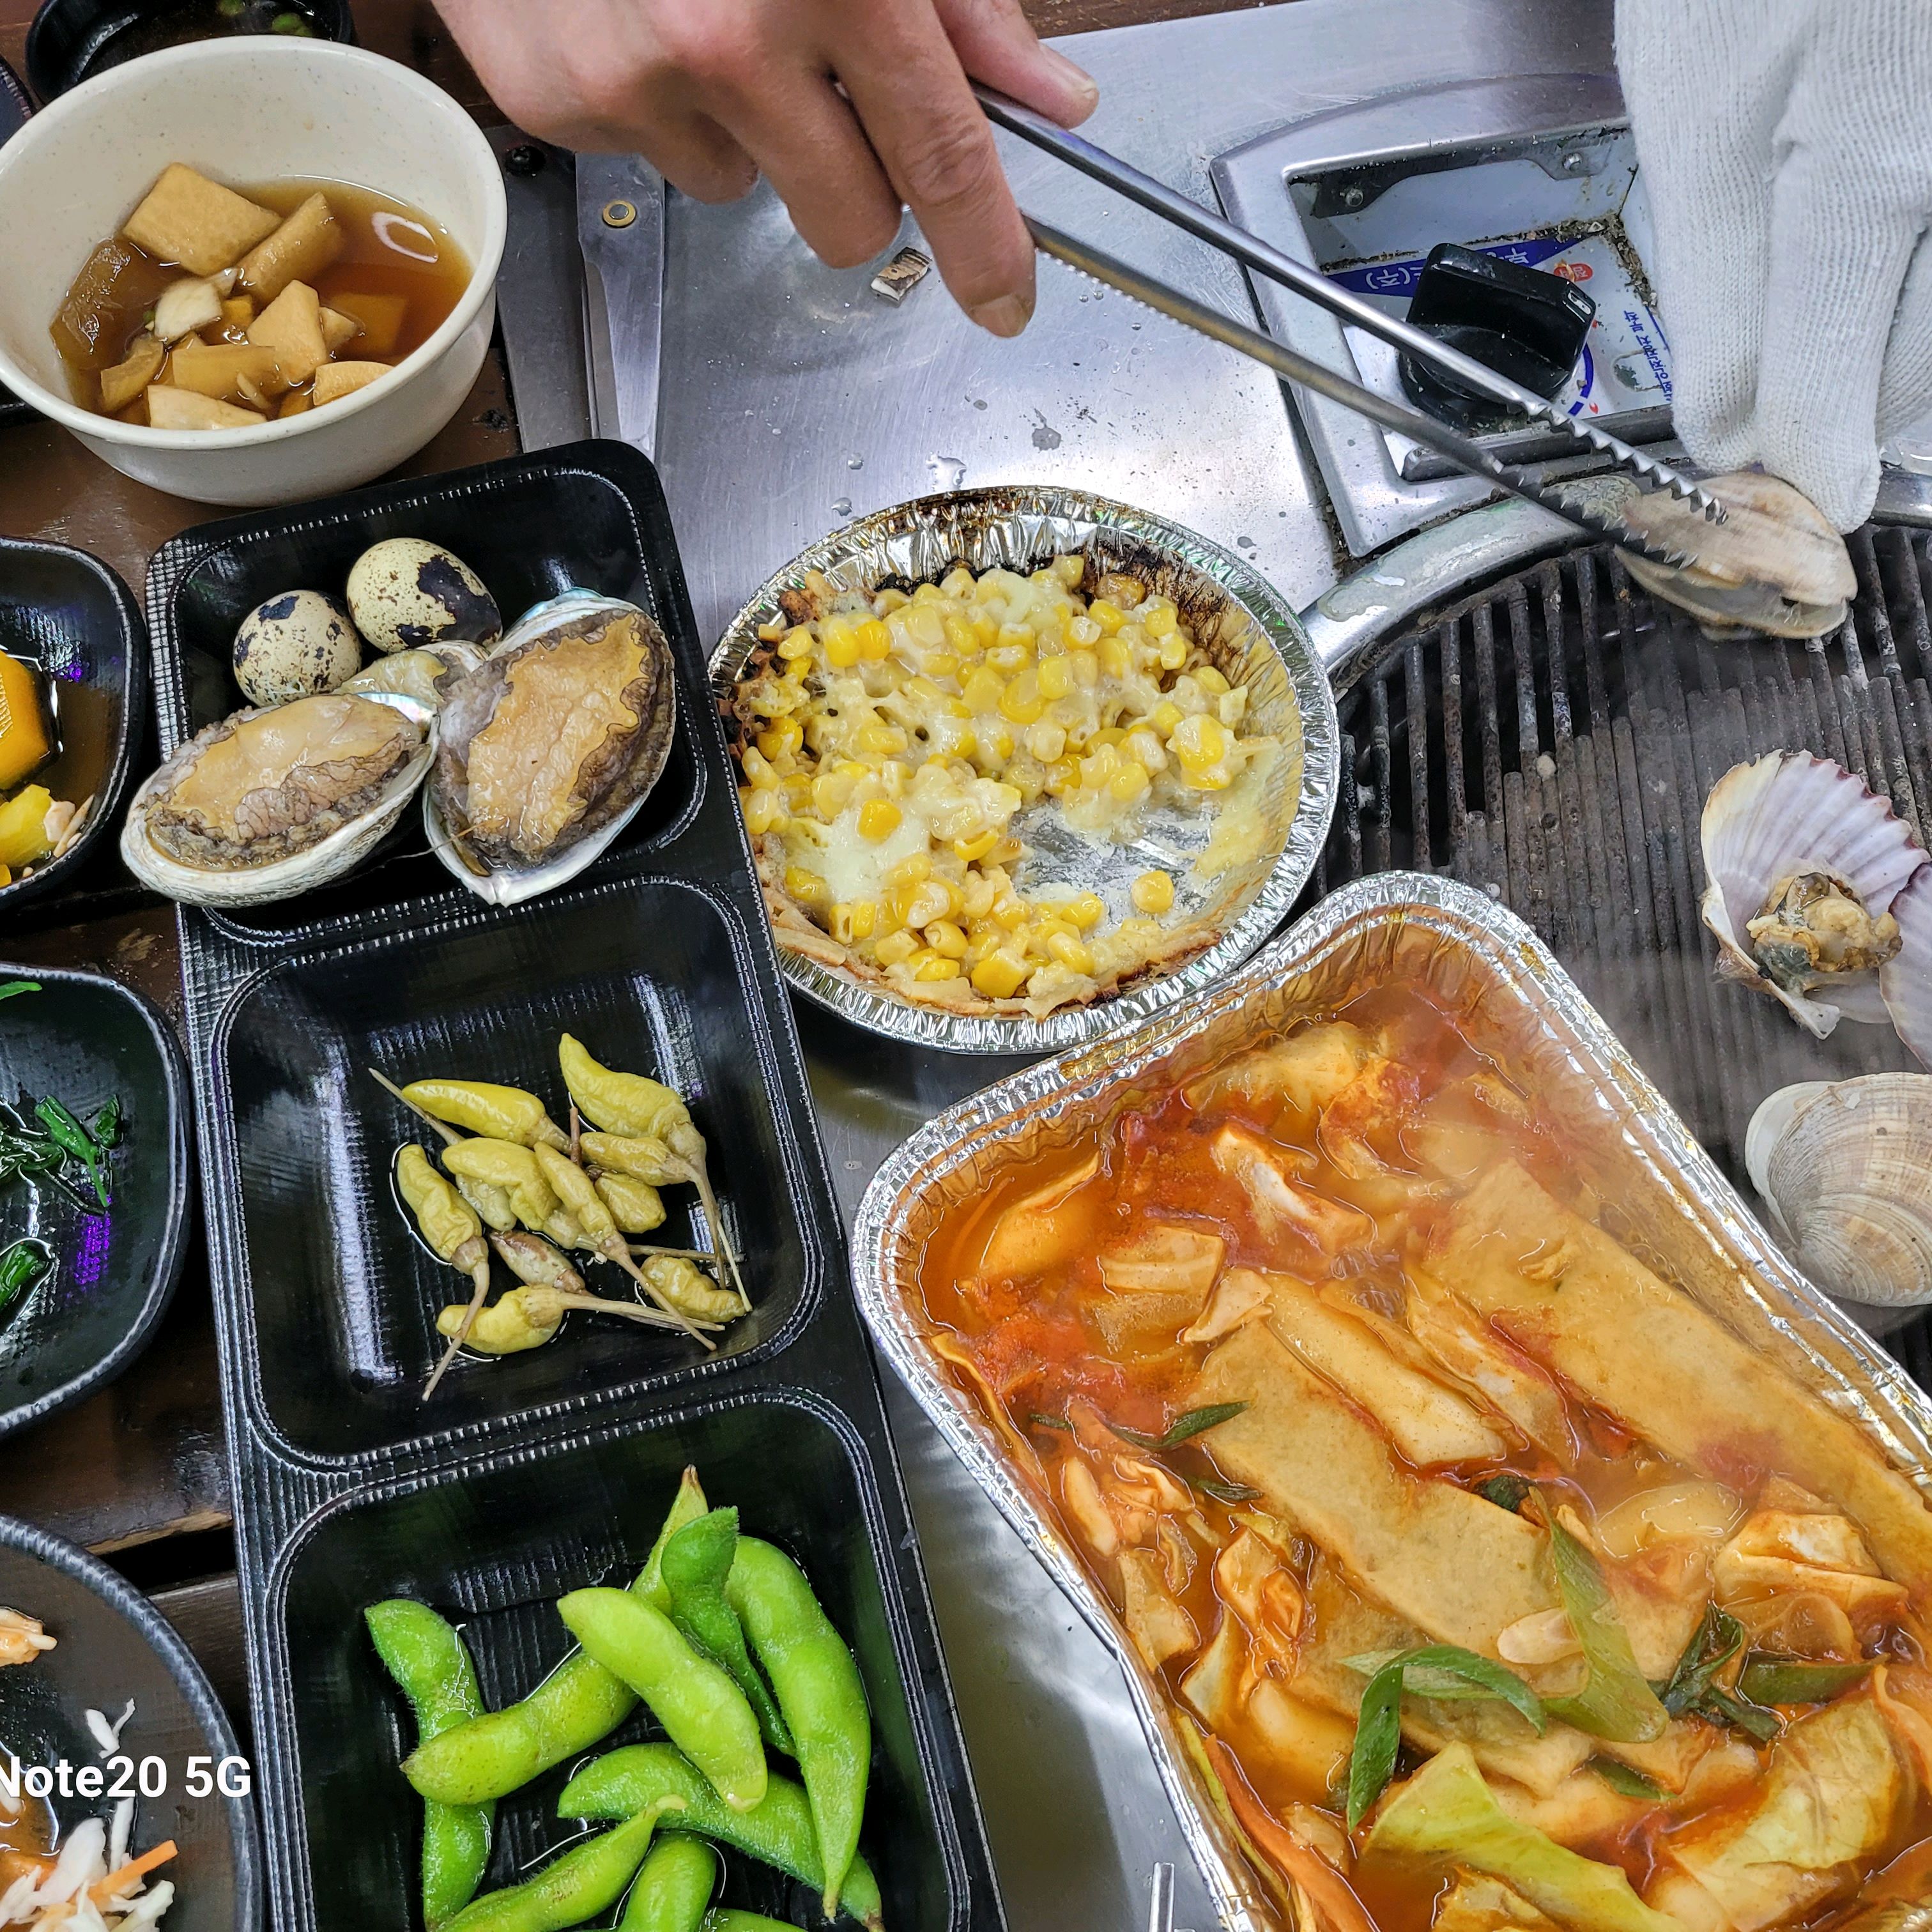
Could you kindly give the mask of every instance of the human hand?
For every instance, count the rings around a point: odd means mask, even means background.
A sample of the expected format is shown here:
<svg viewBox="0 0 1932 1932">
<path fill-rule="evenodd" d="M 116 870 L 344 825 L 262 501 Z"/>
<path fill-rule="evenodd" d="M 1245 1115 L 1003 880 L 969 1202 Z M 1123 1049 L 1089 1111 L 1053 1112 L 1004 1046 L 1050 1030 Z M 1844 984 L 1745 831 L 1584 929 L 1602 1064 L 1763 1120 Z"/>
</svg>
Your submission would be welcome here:
<svg viewBox="0 0 1932 1932">
<path fill-rule="evenodd" d="M 1016 335 L 1031 314 L 1034 298 L 1034 250 L 1004 178 L 989 127 L 967 82 L 970 75 L 1070 126 L 1086 118 L 1098 100 L 1094 82 L 1064 56 L 1040 45 L 1016 0 L 438 0 L 446 20 L 498 105 L 529 133 L 578 150 L 642 153 L 682 191 L 707 202 L 736 199 L 764 173 L 784 200 L 801 236 L 830 266 L 856 266 L 890 244 L 907 204 L 919 221 L 949 289 L 974 320 L 998 336 Z"/>
<path fill-rule="evenodd" d="M 1654 268 L 1673 357 L 1675 424 L 1692 457 L 1718 472 L 1758 463 L 1802 489 L 1840 531 L 1868 515 L 1878 487 L 1880 444 L 1932 409 L 1932 0 L 1617 0 L 1616 54 L 1656 230 Z"/>
</svg>

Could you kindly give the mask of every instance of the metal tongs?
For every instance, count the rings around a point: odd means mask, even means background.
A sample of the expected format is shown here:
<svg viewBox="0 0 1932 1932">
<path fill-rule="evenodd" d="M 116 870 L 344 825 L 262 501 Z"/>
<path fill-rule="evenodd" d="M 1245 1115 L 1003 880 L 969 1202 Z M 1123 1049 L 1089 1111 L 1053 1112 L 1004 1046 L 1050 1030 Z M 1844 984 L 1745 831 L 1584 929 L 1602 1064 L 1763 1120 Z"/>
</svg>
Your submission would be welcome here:
<svg viewBox="0 0 1932 1932">
<path fill-rule="evenodd" d="M 1696 508 L 1711 524 L 1725 520 L 1723 505 L 1688 476 L 1399 319 L 1161 182 L 999 92 L 975 82 L 974 92 L 991 121 L 1262 274 L 1556 431 L 1636 478 L 1640 489 L 1660 489 Z M 1617 518 L 1501 459 L 1476 442 L 1424 413 L 1384 396 L 1030 215 L 1023 215 L 1041 252 L 1264 365 L 1276 374 L 1437 452 L 1470 474 L 1654 562 L 1678 568 L 1694 560 L 1685 553 L 1659 544 Z"/>
</svg>

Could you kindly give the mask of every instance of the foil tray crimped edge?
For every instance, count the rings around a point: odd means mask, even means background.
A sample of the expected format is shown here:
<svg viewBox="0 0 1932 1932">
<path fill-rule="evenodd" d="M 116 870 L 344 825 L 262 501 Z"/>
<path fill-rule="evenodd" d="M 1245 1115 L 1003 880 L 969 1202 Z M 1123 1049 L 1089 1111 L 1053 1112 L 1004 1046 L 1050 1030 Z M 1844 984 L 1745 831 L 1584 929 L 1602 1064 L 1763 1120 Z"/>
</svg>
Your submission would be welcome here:
<svg viewBox="0 0 1932 1932">
<path fill-rule="evenodd" d="M 1932 1402 L 1859 1327 L 1792 1268 L 1712 1160 L 1548 951 L 1518 918 L 1470 886 L 1426 874 L 1389 872 L 1331 894 L 1267 951 L 1180 1012 L 1157 1016 L 1136 1030 L 1034 1065 L 962 1102 L 914 1134 L 882 1164 L 862 1199 L 853 1232 L 852 1264 L 858 1306 L 880 1349 L 984 1491 L 1114 1657 L 1125 1676 L 1160 1774 L 1228 1932 L 1274 1932 L 1282 1922 L 1190 1772 L 1187 1748 L 1155 1682 L 1071 1546 L 1013 1470 L 995 1435 L 929 1348 L 916 1307 L 916 1272 L 926 1234 L 943 1203 L 980 1190 L 994 1168 L 1079 1136 L 1306 1010 L 1330 1010 L 1394 963 L 1397 948 L 1420 939 L 1433 949 L 1432 976 L 1479 1027 L 1515 1028 L 1525 1068 L 1558 1092 L 1564 1120 L 1588 1136 L 1598 1153 L 1591 1177 L 1648 1198 L 1646 1218 L 1619 1234 L 1839 1412 L 1862 1424 L 1897 1467 L 1932 1498 Z"/>
<path fill-rule="evenodd" d="M 866 1030 L 943 1051 L 1009 1054 L 1067 1050 L 1140 1022 L 1213 986 L 1253 954 L 1287 916 L 1318 860 L 1338 796 L 1340 731 L 1332 691 L 1292 606 L 1238 556 L 1158 515 L 1068 487 L 1010 484 L 934 494 L 880 510 L 819 540 L 767 580 L 734 618 L 709 660 L 712 687 L 722 705 L 758 644 L 758 628 L 781 615 L 778 595 L 817 569 L 843 587 L 866 587 L 889 576 L 925 581 L 961 560 L 975 572 L 1082 548 L 1095 534 L 1160 551 L 1204 588 L 1217 588 L 1246 620 L 1241 645 L 1256 661 L 1250 678 L 1284 676 L 1299 714 L 1301 785 L 1281 850 L 1256 892 L 1214 942 L 1171 974 L 1136 982 L 1117 998 L 1056 1011 L 1044 1018 L 954 1014 L 911 1005 L 778 945 L 780 971 L 794 988 Z"/>
</svg>

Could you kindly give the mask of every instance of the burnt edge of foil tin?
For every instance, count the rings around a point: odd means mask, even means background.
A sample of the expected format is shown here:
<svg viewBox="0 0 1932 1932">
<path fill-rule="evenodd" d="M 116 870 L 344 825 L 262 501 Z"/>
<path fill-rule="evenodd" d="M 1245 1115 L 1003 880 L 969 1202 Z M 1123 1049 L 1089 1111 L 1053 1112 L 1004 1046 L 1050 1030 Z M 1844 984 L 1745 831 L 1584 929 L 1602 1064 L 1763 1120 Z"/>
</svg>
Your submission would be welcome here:
<svg viewBox="0 0 1932 1932">
<path fill-rule="evenodd" d="M 1374 948 L 1420 930 L 1460 958 L 1460 984 L 1472 1017 L 1510 1009 L 1534 1036 L 1524 1056 L 1570 1088 L 1569 1103 L 1588 1108 L 1603 1156 L 1628 1163 L 1646 1186 L 1675 1197 L 1678 1262 L 1625 1228 L 1618 1237 L 1841 1415 L 1862 1425 L 1890 1462 L 1932 1502 L 1932 1402 L 1860 1328 L 1792 1267 L 1568 975 L 1523 922 L 1475 889 L 1429 874 L 1392 872 L 1358 882 L 1324 899 L 1276 944 L 1182 1012 L 1157 1016 L 1136 1032 L 1033 1065 L 960 1103 L 912 1136 L 882 1164 L 860 1204 L 851 1240 L 855 1297 L 876 1345 L 976 1481 L 1114 1658 L 1126 1682 L 1161 1779 L 1228 1932 L 1270 1932 L 1282 1922 L 1255 1880 L 1232 1832 L 1198 1790 L 1181 1728 L 1077 1554 L 1007 1464 L 997 1436 L 931 1356 L 909 1293 L 932 1204 L 949 1179 L 963 1193 L 1031 1129 L 1044 1145 L 1071 1137 L 1279 1023 L 1276 1008 L 1297 1003 L 1298 986 L 1354 959 L 1358 992 L 1370 985 Z M 1299 1001 L 1312 1011 L 1332 1007 L 1338 989 L 1307 986 Z M 1708 1273 L 1702 1293 L 1685 1277 L 1691 1259 Z M 1709 1282 L 1720 1280 L 1729 1298 L 1713 1306 Z"/>
<path fill-rule="evenodd" d="M 1329 682 L 1292 605 L 1250 565 L 1205 538 L 1150 512 L 1067 487 L 1010 484 L 934 494 L 884 508 L 818 541 L 770 578 L 733 619 L 709 659 L 713 693 L 724 706 L 759 645 L 758 626 L 783 616 L 779 595 L 815 569 L 846 589 L 934 580 L 960 560 L 976 570 L 1029 563 L 1046 554 L 1081 550 L 1096 536 L 1120 545 L 1125 560 L 1138 548 L 1188 574 L 1246 620 L 1232 641 L 1253 659 L 1246 681 L 1281 675 L 1298 715 L 1300 788 L 1279 852 L 1257 887 L 1214 939 L 1171 973 L 1136 981 L 1118 997 L 1056 1010 L 1044 1019 L 952 1013 L 913 1005 L 777 944 L 780 972 L 791 986 L 865 1030 L 951 1052 L 1010 1054 L 1071 1049 L 1145 1020 L 1216 985 L 1257 950 L 1290 912 L 1318 860 L 1340 791 L 1340 727 Z"/>
</svg>

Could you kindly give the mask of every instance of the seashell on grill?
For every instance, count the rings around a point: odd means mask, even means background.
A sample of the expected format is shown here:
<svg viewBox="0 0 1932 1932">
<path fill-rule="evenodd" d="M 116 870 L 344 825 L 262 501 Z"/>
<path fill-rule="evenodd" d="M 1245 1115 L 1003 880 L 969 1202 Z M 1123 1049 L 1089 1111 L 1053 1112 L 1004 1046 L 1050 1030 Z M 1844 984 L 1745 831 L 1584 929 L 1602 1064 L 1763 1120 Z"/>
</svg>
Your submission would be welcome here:
<svg viewBox="0 0 1932 1932">
<path fill-rule="evenodd" d="M 180 746 L 135 794 L 122 836 L 121 855 L 134 875 L 166 896 L 188 903 L 239 905 L 290 898 L 341 876 L 357 865 L 398 819 L 428 773 L 435 754 L 434 712 L 406 698 L 330 693 L 302 698 L 267 710 L 244 709 L 207 728 Z"/>
<path fill-rule="evenodd" d="M 1810 638 L 1835 628 L 1844 621 L 1857 581 L 1844 542 L 1810 500 L 1784 480 L 1758 471 L 1742 471 L 1705 479 L 1702 488 L 1725 505 L 1725 522 L 1711 523 L 1695 506 L 1663 491 L 1632 491 L 1622 504 L 1623 518 L 1634 530 L 1693 560 L 1683 566 L 1663 566 L 1625 552 L 1624 560 L 1633 578 L 1646 590 L 1688 611 L 1714 636 L 1753 631 L 1780 637 Z"/>
<path fill-rule="evenodd" d="M 1900 1038 L 1924 1065 L 1932 1069 L 1932 864 L 1922 868 L 1892 903 L 1890 910 L 1900 932 L 1900 949 L 1880 970 L 1879 980 L 1880 994 Z"/>
<path fill-rule="evenodd" d="M 1701 904 L 1702 919 L 1719 940 L 1718 974 L 1752 985 L 1778 1000 L 1816 1037 L 1827 1036 L 1841 1017 L 1882 1024 L 1888 1017 L 1879 992 L 1878 970 L 1900 950 L 1900 933 L 1889 908 L 1928 856 L 1888 803 L 1838 764 L 1802 752 L 1772 753 L 1726 772 L 1707 796 L 1700 827 L 1707 884 Z"/>
<path fill-rule="evenodd" d="M 1794 1262 L 1820 1288 L 1841 1300 L 1894 1307 L 1932 1302 L 1932 1075 L 1886 1072 L 1834 1082 L 1804 1082 L 1778 1090 L 1761 1103 L 1747 1131 L 1746 1167 Z"/>
</svg>

